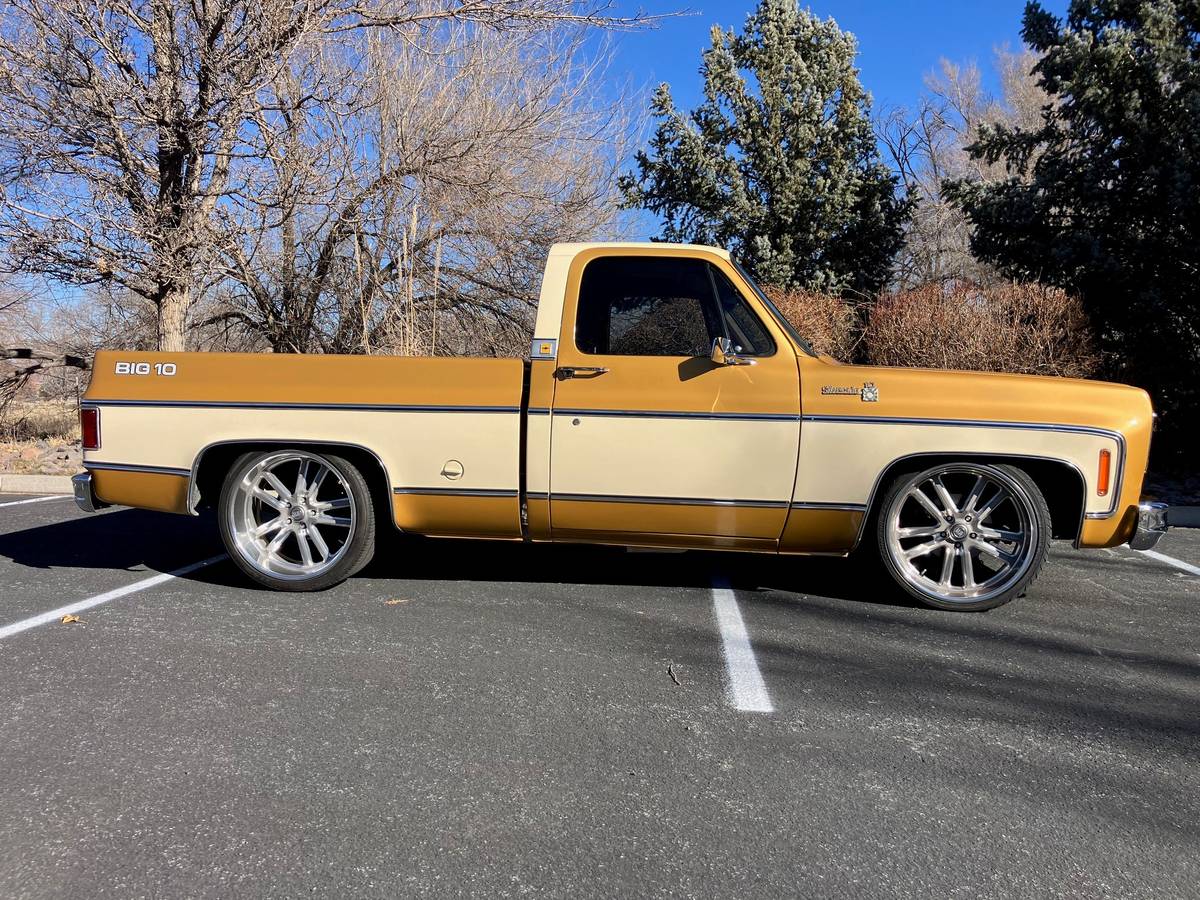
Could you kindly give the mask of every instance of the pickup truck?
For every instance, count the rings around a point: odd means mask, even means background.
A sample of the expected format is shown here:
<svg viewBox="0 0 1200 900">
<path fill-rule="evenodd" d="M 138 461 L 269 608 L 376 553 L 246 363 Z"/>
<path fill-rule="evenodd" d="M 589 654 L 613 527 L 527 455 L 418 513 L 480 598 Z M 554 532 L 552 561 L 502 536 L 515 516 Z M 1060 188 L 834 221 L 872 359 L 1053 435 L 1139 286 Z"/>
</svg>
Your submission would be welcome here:
<svg viewBox="0 0 1200 900">
<path fill-rule="evenodd" d="M 997 606 L 1024 592 L 1039 572 L 1051 537 L 1070 539 L 1078 547 L 1151 546 L 1167 526 L 1162 505 L 1139 503 L 1154 417 L 1147 393 L 1124 385 L 1055 378 L 846 365 L 816 354 L 726 251 L 701 245 L 556 244 L 548 254 L 529 360 L 100 351 L 81 409 L 85 472 L 75 478 L 76 497 L 84 510 L 114 504 L 185 514 L 212 507 L 231 558 L 250 578 L 278 590 L 326 589 L 358 571 L 372 556 L 377 523 L 388 520 L 403 532 L 429 536 L 826 555 L 870 554 L 907 594 L 936 609 L 977 610 Z"/>
</svg>

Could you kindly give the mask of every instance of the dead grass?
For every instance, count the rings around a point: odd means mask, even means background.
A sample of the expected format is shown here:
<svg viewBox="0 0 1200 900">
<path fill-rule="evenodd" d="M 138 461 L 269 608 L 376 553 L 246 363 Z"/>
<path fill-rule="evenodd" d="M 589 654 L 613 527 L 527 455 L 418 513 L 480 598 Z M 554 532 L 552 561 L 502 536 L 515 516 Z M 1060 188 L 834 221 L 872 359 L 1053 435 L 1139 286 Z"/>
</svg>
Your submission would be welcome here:
<svg viewBox="0 0 1200 900">
<path fill-rule="evenodd" d="M 0 412 L 0 442 L 13 443 L 38 440 L 58 441 L 67 444 L 80 438 L 77 406 L 74 401 L 54 400 L 37 400 L 33 401 L 14 401 Z"/>
</svg>

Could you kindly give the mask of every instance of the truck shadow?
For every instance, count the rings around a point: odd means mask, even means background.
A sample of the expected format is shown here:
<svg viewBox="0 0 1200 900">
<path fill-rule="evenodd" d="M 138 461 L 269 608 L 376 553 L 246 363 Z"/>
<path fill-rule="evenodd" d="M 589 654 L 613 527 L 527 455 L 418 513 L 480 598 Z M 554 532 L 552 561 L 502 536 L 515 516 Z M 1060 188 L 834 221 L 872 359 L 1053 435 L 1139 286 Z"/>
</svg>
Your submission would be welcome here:
<svg viewBox="0 0 1200 900">
<path fill-rule="evenodd" d="M 763 554 L 712 552 L 630 552 L 620 547 L 538 544 L 422 538 L 382 532 L 374 561 L 356 577 L 365 578 L 524 583 L 622 585 L 626 586 L 709 587 L 715 577 L 727 578 L 737 588 L 777 587 L 785 590 L 803 584 L 805 592 L 830 597 L 889 605 L 902 602 L 871 588 L 871 578 L 860 566 L 842 559 L 779 557 Z M 117 509 L 0 535 L 0 556 L 31 569 L 65 568 L 168 572 L 224 551 L 213 516 L 185 517 L 131 509 Z M 246 589 L 256 587 L 230 564 L 207 568 L 186 576 L 189 580 Z"/>
</svg>

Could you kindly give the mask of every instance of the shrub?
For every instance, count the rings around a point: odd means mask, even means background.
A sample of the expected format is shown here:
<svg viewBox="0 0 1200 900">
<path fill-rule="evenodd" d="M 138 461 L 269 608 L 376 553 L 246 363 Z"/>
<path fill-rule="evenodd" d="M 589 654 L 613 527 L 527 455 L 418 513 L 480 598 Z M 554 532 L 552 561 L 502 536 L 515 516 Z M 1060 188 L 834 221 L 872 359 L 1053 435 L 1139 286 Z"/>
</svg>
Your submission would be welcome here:
<svg viewBox="0 0 1200 900">
<path fill-rule="evenodd" d="M 763 290 L 783 315 L 812 346 L 816 351 L 844 362 L 850 362 L 861 335 L 861 321 L 855 309 L 845 300 L 828 294 L 801 290 L 788 290 L 772 286 L 764 286 Z"/>
<path fill-rule="evenodd" d="M 880 297 L 870 314 L 864 335 L 868 358 L 873 364 L 1086 377 L 1097 371 L 1100 360 L 1085 311 L 1079 299 L 1060 289 L 1036 284 L 1005 284 L 985 288 L 971 283 L 932 284 Z"/>
</svg>

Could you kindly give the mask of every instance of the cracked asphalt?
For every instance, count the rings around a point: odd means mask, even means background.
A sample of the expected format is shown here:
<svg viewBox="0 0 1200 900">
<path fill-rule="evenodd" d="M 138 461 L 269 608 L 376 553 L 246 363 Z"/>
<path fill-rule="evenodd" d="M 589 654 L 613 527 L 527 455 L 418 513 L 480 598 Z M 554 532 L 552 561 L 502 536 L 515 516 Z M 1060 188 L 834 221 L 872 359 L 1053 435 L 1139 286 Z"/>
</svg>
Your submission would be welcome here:
<svg viewBox="0 0 1200 900">
<path fill-rule="evenodd" d="M 227 560 L 82 610 L 79 624 L 46 623 L 0 637 L 0 897 L 446 896 L 690 896 L 1193 897 L 1200 887 L 1200 578 L 1131 550 L 1077 551 L 1059 543 L 1029 596 L 983 615 L 931 612 L 895 599 L 855 561 L 393 539 L 361 576 L 322 594 L 278 594 L 251 587 Z M 87 516 L 66 499 L 0 507 L 0 629 L 221 553 L 213 522 L 118 508 Z M 729 578 L 773 712 L 742 712 L 732 702 L 711 586 Z M 1200 566 L 1200 531 L 1171 532 L 1157 550 Z"/>
</svg>

